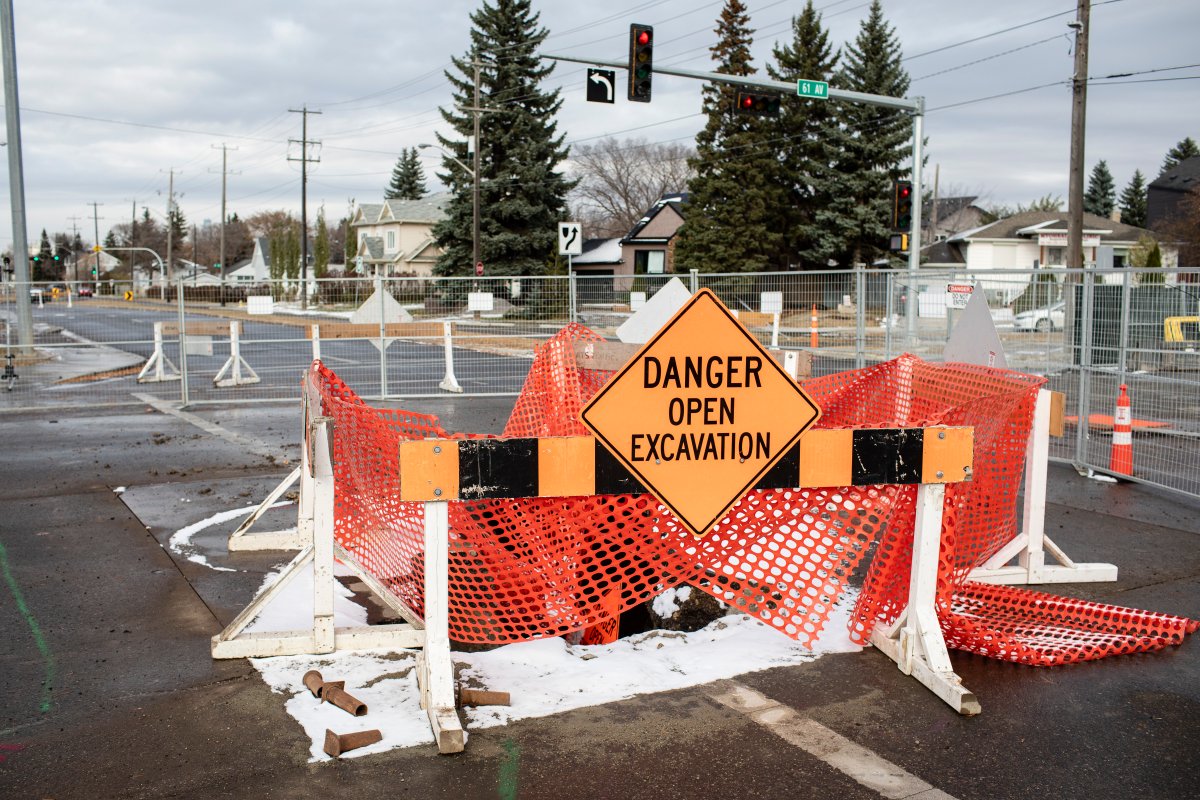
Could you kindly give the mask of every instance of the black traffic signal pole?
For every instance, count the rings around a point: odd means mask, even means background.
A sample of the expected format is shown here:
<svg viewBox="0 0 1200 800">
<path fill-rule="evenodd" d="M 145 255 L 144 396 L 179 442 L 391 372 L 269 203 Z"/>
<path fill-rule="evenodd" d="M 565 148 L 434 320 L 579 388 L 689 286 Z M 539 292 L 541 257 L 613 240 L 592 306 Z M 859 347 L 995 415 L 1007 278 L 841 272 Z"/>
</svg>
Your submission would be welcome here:
<svg viewBox="0 0 1200 800">
<path fill-rule="evenodd" d="M 908 111 L 913 121 L 913 153 L 912 180 L 915 196 L 920 196 L 923 155 L 923 122 L 925 102 L 923 97 L 901 98 L 858 92 L 830 87 L 827 95 L 831 99 Z M 661 74 L 798 95 L 796 82 L 778 81 L 748 76 L 739 76 L 666 67 L 653 67 L 653 72 Z M 911 342 L 916 340 L 917 298 L 916 274 L 919 266 L 920 250 L 921 206 L 914 200 L 908 264 L 908 284 L 906 311 L 908 336 Z M 539 58 L 629 70 L 629 62 L 594 59 L 541 53 Z"/>
</svg>

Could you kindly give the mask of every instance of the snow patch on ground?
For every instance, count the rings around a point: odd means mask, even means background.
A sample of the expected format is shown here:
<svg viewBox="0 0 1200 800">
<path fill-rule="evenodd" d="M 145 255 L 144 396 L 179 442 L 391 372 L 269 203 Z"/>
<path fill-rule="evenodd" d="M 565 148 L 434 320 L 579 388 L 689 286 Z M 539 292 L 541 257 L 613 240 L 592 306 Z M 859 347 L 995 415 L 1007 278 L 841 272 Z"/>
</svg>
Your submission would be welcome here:
<svg viewBox="0 0 1200 800">
<path fill-rule="evenodd" d="M 690 599 L 692 589 L 689 585 L 668 590 L 654 598 L 651 607 L 655 614 L 664 619 L 670 617 L 678 611 L 686 601 Z"/>
<path fill-rule="evenodd" d="M 208 561 L 206 554 L 192 541 L 197 535 L 209 528 L 247 515 L 255 506 L 249 505 L 245 507 L 220 512 L 176 531 L 171 536 L 168 541 L 168 549 L 192 562 L 211 568 L 216 571 L 238 571 L 232 568 L 217 566 Z M 288 505 L 291 501 L 282 501 L 271 506 L 272 509 Z"/>
<path fill-rule="evenodd" d="M 769 668 L 807 663 L 826 653 L 861 651 L 861 647 L 849 641 L 847 625 L 858 592 L 847 588 L 815 649 L 810 651 L 771 627 L 741 614 L 731 614 L 694 633 L 651 631 L 602 646 L 572 646 L 559 637 L 507 645 L 487 652 L 451 654 L 461 682 L 466 686 L 510 692 L 512 706 L 471 707 L 464 710 L 467 731 L 498 726 L 520 719 L 539 717 L 649 694 L 693 686 Z M 401 747 L 434 746 L 426 714 L 420 707 L 415 671 L 416 651 L 371 651 L 250 659 L 272 690 L 286 696 L 285 707 L 311 739 L 310 761 L 329 760 L 322 750 L 326 728 L 339 734 L 379 728 L 383 741 L 342 755 L 346 759 Z M 253 630 L 290 630 L 311 627 L 311 569 L 296 578 L 262 615 L 270 621 L 254 622 Z M 345 690 L 368 706 L 368 715 L 357 718 L 318 700 L 302 685 L 302 675 L 315 668 L 327 681 L 346 680 Z M 335 605 L 339 626 L 365 623 L 365 612 L 339 584 Z"/>
</svg>

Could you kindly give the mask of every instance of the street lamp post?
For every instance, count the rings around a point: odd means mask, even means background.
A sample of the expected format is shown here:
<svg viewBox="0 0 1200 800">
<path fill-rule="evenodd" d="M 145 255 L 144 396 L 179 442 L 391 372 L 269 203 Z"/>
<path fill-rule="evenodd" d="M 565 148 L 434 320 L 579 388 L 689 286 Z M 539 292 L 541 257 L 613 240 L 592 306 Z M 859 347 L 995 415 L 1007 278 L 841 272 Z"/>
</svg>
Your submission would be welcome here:
<svg viewBox="0 0 1200 800">
<path fill-rule="evenodd" d="M 154 258 L 158 265 L 162 282 L 160 286 L 160 299 L 166 301 L 165 290 L 167 279 L 163 260 L 156 251 L 150 248 L 140 247 L 103 247 L 97 246 L 94 248 L 97 255 L 97 262 L 100 251 L 137 251 L 150 253 Z M 99 281 L 98 269 L 97 271 L 97 284 Z M 131 269 L 131 282 L 133 279 L 133 274 Z M 151 290 L 152 288 L 153 280 L 151 276 Z"/>
<path fill-rule="evenodd" d="M 478 166 L 479 159 L 478 154 L 479 145 L 477 137 L 474 145 L 475 153 L 475 170 L 469 167 L 442 147 L 426 143 L 418 144 L 419 149 L 435 148 L 465 171 L 471 177 L 473 185 L 472 196 L 472 261 L 473 269 L 478 270 L 481 263 L 480 254 L 480 216 L 479 212 L 480 196 L 480 186 Z"/>
</svg>

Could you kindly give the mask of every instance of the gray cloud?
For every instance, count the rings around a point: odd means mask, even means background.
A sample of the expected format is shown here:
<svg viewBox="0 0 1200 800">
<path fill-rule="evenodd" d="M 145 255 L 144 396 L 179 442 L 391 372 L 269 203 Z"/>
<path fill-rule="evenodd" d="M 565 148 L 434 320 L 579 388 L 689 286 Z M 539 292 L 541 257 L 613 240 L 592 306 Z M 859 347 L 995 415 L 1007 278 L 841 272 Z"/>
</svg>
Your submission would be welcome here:
<svg viewBox="0 0 1200 800">
<path fill-rule="evenodd" d="M 324 113 L 310 117 L 310 136 L 323 142 L 309 186 L 310 214 L 323 202 L 331 219 L 345 214 L 348 200 L 378 201 L 399 151 L 449 131 L 436 110 L 451 101 L 443 70 L 467 49 L 473 0 L 443 0 L 439 4 L 369 0 L 338 6 L 306 0 L 185 4 L 146 0 L 59 0 L 51 4 L 16 1 L 16 24 L 30 239 L 42 230 L 69 230 L 72 215 L 90 236 L 90 202 L 101 202 L 101 233 L 130 214 L 131 201 L 164 210 L 168 169 L 175 168 L 181 209 L 194 223 L 219 217 L 220 143 L 230 144 L 229 208 L 243 215 L 266 208 L 299 208 L 299 170 L 287 141 L 300 137 L 300 117 L 287 111 L 305 104 Z M 916 81 L 911 92 L 927 98 L 930 164 L 939 164 L 942 184 L 978 189 L 995 202 L 1022 203 L 1047 193 L 1065 196 L 1071 95 L 1065 85 L 937 111 L 944 106 L 1070 78 L 1072 66 L 1066 16 L 905 62 L 915 78 L 1019 48 L 1024 50 Z M 611 7 L 572 1 L 534 3 L 551 34 L 543 51 L 620 61 L 631 20 L 656 25 L 658 63 L 706 71 L 719 3 L 664 0 Z M 1090 88 L 1087 167 L 1105 157 L 1121 187 L 1137 167 L 1153 179 L 1165 151 L 1184 136 L 1200 136 L 1200 82 L 1184 80 Z M 1200 4 L 1133 0 L 1093 6 L 1091 76 L 1194 64 Z M 612 135 L 688 141 L 702 124 L 697 82 L 658 75 L 653 103 L 604 106 L 584 102 L 584 64 L 557 65 L 550 83 L 564 89 L 559 128 L 571 143 Z M 1072 8 L 1074 3 L 891 0 L 884 8 L 908 54 L 919 54 Z M 799 1 L 757 0 L 749 3 L 756 38 L 754 52 L 761 69 L 775 40 L 790 37 L 789 16 L 803 8 Z M 860 0 L 818 2 L 837 46 L 853 38 L 866 8 Z M 10 246 L 8 197 L 0 197 L 0 247 Z M 1193 69 L 1137 76 L 1142 79 L 1200 75 Z M 439 161 L 431 156 L 424 162 L 432 185 Z"/>
</svg>

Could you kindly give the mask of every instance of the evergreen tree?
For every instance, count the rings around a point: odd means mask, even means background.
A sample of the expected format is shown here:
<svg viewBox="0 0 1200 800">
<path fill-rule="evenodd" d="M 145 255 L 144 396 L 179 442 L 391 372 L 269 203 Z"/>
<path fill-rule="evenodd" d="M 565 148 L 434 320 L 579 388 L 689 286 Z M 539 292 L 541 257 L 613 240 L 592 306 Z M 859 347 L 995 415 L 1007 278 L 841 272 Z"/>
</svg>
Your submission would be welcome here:
<svg viewBox="0 0 1200 800">
<path fill-rule="evenodd" d="M 1121 221 L 1126 224 L 1138 227 L 1146 227 L 1148 192 L 1144 178 L 1140 170 L 1136 170 L 1129 183 L 1122 192 L 1120 199 Z"/>
<path fill-rule="evenodd" d="M 1159 174 L 1177 165 L 1182 161 L 1188 158 L 1200 155 L 1200 146 L 1190 137 L 1186 137 L 1167 152 Z"/>
<path fill-rule="evenodd" d="M 331 251 L 329 230 L 326 223 L 324 206 L 320 206 L 317 216 L 313 258 L 313 276 L 318 279 L 325 278 L 328 272 Z"/>
<path fill-rule="evenodd" d="M 41 240 L 36 259 L 32 265 L 32 281 L 44 281 L 53 279 L 52 260 L 53 249 L 47 232 L 44 228 L 41 233 Z"/>
<path fill-rule="evenodd" d="M 1100 160 L 1092 170 L 1084 198 L 1084 211 L 1090 213 L 1109 218 L 1115 206 L 1115 183 L 1105 160 Z"/>
<path fill-rule="evenodd" d="M 555 256 L 557 237 L 555 229 L 572 183 L 555 170 L 567 155 L 553 117 L 562 105 L 557 90 L 546 92 L 539 86 L 553 69 L 543 65 L 536 52 L 548 33 L 540 25 L 529 0 L 492 0 L 472 13 L 471 45 L 464 57 L 451 59 L 458 74 L 445 73 L 454 88 L 454 107 L 441 113 L 457 134 L 456 138 L 438 137 L 443 146 L 462 163 L 469 162 L 466 141 L 473 132 L 473 113 L 462 109 L 474 106 L 474 62 L 480 62 L 480 105 L 490 110 L 481 116 L 479 149 L 480 253 L 487 273 L 503 275 L 544 275 Z M 453 193 L 445 219 L 434 226 L 433 234 L 443 251 L 434 269 L 438 275 L 472 275 L 472 177 L 448 156 L 443 161 L 444 174 L 438 175 Z M 536 290 L 521 297 L 536 302 Z"/>
<path fill-rule="evenodd" d="M 891 182 L 910 173 L 901 166 L 911 154 L 911 119 L 903 111 L 855 103 L 839 104 L 842 125 L 833 144 L 837 149 L 838 159 L 834 166 L 839 178 L 836 191 L 817 215 L 817 228 L 820 232 L 820 247 L 844 267 L 873 260 L 887 246 L 891 220 Z M 894 30 L 885 20 L 879 0 L 873 0 L 868 16 L 862 23 L 855 41 L 846 47 L 841 69 L 832 83 L 839 88 L 885 96 L 904 97 L 911 81 L 901 64 L 902 52 Z"/>
<path fill-rule="evenodd" d="M 422 165 L 419 160 L 417 147 L 402 149 L 401 153 L 393 170 L 390 182 L 384 193 L 385 199 L 418 200 L 426 194 L 425 178 Z"/>
<path fill-rule="evenodd" d="M 780 266 L 797 263 L 809 268 L 823 268 L 831 253 L 821 246 L 820 230 L 816 222 L 818 210 L 829 205 L 838 190 L 840 176 L 830 168 L 837 159 L 832 144 L 837 121 L 832 105 L 825 101 L 793 100 L 784 103 L 773 134 L 781 155 L 776 183 L 787 191 L 786 200 L 775 209 L 775 229 L 784 232 L 785 239 Z M 803 78 L 828 81 L 836 68 L 840 54 L 831 48 L 819 14 L 809 0 L 801 15 L 792 19 L 793 41 L 788 45 L 774 47 L 775 65 L 768 65 L 768 72 L 774 80 L 794 81 Z"/>
<path fill-rule="evenodd" d="M 300 237 L 301 233 L 298 224 L 294 224 L 287 227 L 283 237 L 282 270 L 284 275 L 290 282 L 298 279 L 300 272 L 300 258 L 301 254 Z"/>
<path fill-rule="evenodd" d="M 697 155 L 689 162 L 696 173 L 689 183 L 690 196 L 683 223 L 676 237 L 675 262 L 678 268 L 693 268 L 709 272 L 742 272 L 761 271 L 778 264 L 783 238 L 781 232 L 771 225 L 773 213 L 786 196 L 775 180 L 779 171 L 774 148 L 766 143 L 773 127 L 768 119 L 736 113 L 736 90 L 726 84 L 704 86 L 702 106 L 709 119 L 696 138 Z M 756 74 L 749 55 L 752 36 L 745 4 L 739 0 L 726 0 L 715 29 L 719 39 L 711 51 L 718 73 L 744 76 Z"/>
</svg>

